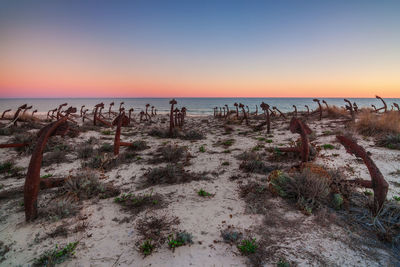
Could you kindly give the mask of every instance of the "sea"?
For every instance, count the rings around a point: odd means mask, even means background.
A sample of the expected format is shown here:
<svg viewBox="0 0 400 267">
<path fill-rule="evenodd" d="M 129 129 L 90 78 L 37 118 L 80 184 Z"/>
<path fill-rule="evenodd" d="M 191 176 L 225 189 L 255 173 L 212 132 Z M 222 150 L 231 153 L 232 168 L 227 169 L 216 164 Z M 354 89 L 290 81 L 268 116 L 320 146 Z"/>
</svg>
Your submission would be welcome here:
<svg viewBox="0 0 400 267">
<path fill-rule="evenodd" d="M 82 104 L 91 111 L 97 103 L 104 103 L 105 107 L 104 111 L 108 111 L 109 105 L 113 101 L 115 104 L 112 110 L 118 110 L 120 102 L 124 102 L 124 106 L 126 110 L 133 108 L 135 113 L 145 110 L 145 105 L 149 104 L 157 109 L 158 114 L 166 113 L 170 110 L 170 106 L 169 102 L 172 98 L 0 98 L 0 112 L 9 109 L 16 110 L 18 106 L 26 104 L 34 106 L 30 111 L 37 109 L 39 114 L 46 114 L 48 110 L 57 108 L 61 104 L 66 103 L 70 106 L 76 107 L 79 111 Z M 258 111 L 261 112 L 259 105 L 263 102 L 268 103 L 271 107 L 275 106 L 283 112 L 289 112 L 294 111 L 293 105 L 297 106 L 298 111 L 306 111 L 306 104 L 312 111 L 318 107 L 317 102 L 313 102 L 313 98 L 175 98 L 177 102 L 177 108 L 186 107 L 188 115 L 212 115 L 214 107 L 222 107 L 227 104 L 230 109 L 235 109 L 234 103 L 241 103 L 249 107 L 250 112 L 254 112 L 258 104 Z M 378 99 L 374 98 L 347 98 L 352 102 L 356 102 L 359 107 L 370 107 L 374 105 L 378 108 L 383 106 L 382 102 Z M 342 106 L 346 105 L 342 98 L 318 98 L 322 101 L 325 100 L 329 105 Z M 393 102 L 400 104 L 400 98 L 385 98 L 389 111 Z"/>
</svg>

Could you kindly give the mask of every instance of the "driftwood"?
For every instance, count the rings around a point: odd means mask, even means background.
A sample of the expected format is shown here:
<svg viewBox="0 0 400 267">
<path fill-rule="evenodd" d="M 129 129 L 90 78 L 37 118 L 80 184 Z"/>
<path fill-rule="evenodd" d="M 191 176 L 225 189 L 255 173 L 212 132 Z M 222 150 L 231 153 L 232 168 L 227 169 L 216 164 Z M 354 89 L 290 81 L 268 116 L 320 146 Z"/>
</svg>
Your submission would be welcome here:
<svg viewBox="0 0 400 267">
<path fill-rule="evenodd" d="M 374 192 L 374 198 L 373 213 L 376 215 L 381 209 L 385 202 L 389 186 L 379 169 L 374 162 L 370 157 L 364 148 L 357 144 L 356 140 L 343 136 L 335 136 L 338 140 L 345 148 L 347 152 L 358 157 L 362 159 L 367 167 L 371 177 L 371 181 L 360 179 L 351 180 L 352 182 L 360 186 L 368 188 L 372 188 Z"/>
</svg>

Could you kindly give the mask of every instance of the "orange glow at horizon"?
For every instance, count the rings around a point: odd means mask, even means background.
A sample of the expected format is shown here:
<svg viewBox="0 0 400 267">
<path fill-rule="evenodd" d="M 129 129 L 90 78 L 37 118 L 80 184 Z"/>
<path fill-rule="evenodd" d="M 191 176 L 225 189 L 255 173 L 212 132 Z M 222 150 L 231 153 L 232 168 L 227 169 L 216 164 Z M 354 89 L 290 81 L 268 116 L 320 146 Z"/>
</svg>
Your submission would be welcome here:
<svg viewBox="0 0 400 267">
<path fill-rule="evenodd" d="M 351 53 L 351 49 L 342 51 L 332 47 L 325 51 L 315 51 L 311 48 L 303 48 L 303 51 L 290 51 L 277 55 L 268 50 L 252 51 L 248 49 L 241 51 L 227 51 L 220 49 L 198 53 L 190 51 L 183 55 L 176 49 L 161 51 L 147 47 L 139 49 L 121 47 L 115 50 L 109 45 L 83 38 L 74 39 L 67 36 L 50 36 L 46 33 L 36 32 L 32 33 L 16 30 L 11 33 L 9 38 L 0 44 L 0 97 L 225 97 L 373 97 L 377 95 L 388 98 L 400 98 L 400 60 L 400 56 L 395 50 L 386 52 L 395 56 L 382 56 L 380 51 L 363 51 L 367 55 Z"/>
</svg>

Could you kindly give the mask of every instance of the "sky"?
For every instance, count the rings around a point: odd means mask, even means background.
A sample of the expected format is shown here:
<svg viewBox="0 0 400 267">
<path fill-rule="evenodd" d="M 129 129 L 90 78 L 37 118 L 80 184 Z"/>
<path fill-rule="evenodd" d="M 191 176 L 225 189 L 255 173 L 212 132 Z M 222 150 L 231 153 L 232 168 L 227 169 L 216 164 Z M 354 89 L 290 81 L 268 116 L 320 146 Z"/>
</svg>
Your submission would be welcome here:
<svg viewBox="0 0 400 267">
<path fill-rule="evenodd" d="M 400 97 L 400 1 L 339 0 L 331 1 L 300 1 L 296 0 L 256 1 L 214 0 L 156 1 L 150 0 L 136 1 L 68 0 L 62 1 L 0 0 L 0 98 L 15 97 L 373 97 L 377 94 L 383 97 Z"/>
</svg>

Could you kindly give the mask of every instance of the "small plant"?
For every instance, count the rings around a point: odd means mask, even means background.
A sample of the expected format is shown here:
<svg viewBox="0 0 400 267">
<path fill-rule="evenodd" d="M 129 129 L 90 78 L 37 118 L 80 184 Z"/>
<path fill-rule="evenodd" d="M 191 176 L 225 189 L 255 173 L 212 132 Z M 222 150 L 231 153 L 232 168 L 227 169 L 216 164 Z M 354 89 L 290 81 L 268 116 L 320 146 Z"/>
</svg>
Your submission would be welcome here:
<svg viewBox="0 0 400 267">
<path fill-rule="evenodd" d="M 276 169 L 277 167 L 273 165 L 270 165 L 259 159 L 255 159 L 253 160 L 246 160 L 241 163 L 239 167 L 242 170 L 246 172 L 253 173 L 266 174 Z"/>
<path fill-rule="evenodd" d="M 365 190 L 363 193 L 367 196 L 372 196 L 373 194 L 373 192 L 368 190 Z"/>
<path fill-rule="evenodd" d="M 185 171 L 182 164 L 169 164 L 164 167 L 154 168 L 147 171 L 144 175 L 144 179 L 142 183 L 144 187 L 152 186 L 158 184 L 174 184 L 187 183 L 195 180 L 208 179 L 205 177 L 205 173 L 194 173 Z"/>
<path fill-rule="evenodd" d="M 400 176 L 400 169 L 396 169 L 398 170 L 388 173 L 391 175 L 396 176 Z"/>
<path fill-rule="evenodd" d="M 228 147 L 233 145 L 235 141 L 235 139 L 228 139 L 223 141 L 222 142 L 221 144 L 225 147 Z"/>
<path fill-rule="evenodd" d="M 63 248 L 59 249 L 57 244 L 55 249 L 44 252 L 40 257 L 36 259 L 37 258 L 34 259 L 33 266 L 37 267 L 42 266 L 54 266 L 63 262 L 67 260 L 72 256 L 74 255 L 75 248 L 77 247 L 78 243 L 79 242 L 73 242 L 68 244 Z"/>
<path fill-rule="evenodd" d="M 49 178 L 53 176 L 53 174 L 46 174 L 40 177 L 40 178 L 44 179 Z"/>
<path fill-rule="evenodd" d="M 79 175 L 71 177 L 64 183 L 63 189 L 65 194 L 72 195 L 81 200 L 89 199 L 96 196 L 103 199 L 116 196 L 121 192 L 116 188 L 110 184 L 106 184 L 101 182 L 98 173 L 91 170 L 87 169 L 82 171 Z"/>
<path fill-rule="evenodd" d="M 61 150 L 55 150 L 44 154 L 42 164 L 42 166 L 49 166 L 49 165 L 62 163 L 66 161 L 67 161 L 66 154 L 66 152 Z"/>
<path fill-rule="evenodd" d="M 148 239 L 147 241 L 146 239 L 140 247 L 140 251 L 146 256 L 150 255 L 153 251 L 155 249 L 155 245 L 153 243 L 151 239 Z"/>
<path fill-rule="evenodd" d="M 189 130 L 189 131 L 185 133 L 182 137 L 182 139 L 189 140 L 200 140 L 205 138 L 204 134 L 198 131 L 194 130 Z"/>
<path fill-rule="evenodd" d="M 20 172 L 24 169 L 21 167 L 15 166 L 15 164 L 14 163 L 10 161 L 7 161 L 1 164 L 0 165 L 0 174 L 5 173 L 10 177 L 19 177 L 24 175 Z"/>
<path fill-rule="evenodd" d="M 192 234 L 189 233 L 185 231 L 177 233 L 174 237 L 173 235 L 168 236 L 168 243 L 169 247 L 173 250 L 175 250 L 175 248 L 189 244 L 192 244 L 193 242 L 192 237 L 193 239 Z"/>
<path fill-rule="evenodd" d="M 148 146 L 146 141 L 140 140 L 138 141 L 134 141 L 131 145 L 130 147 L 129 145 L 129 149 L 133 151 L 142 151 L 149 148 L 149 146 Z"/>
<path fill-rule="evenodd" d="M 163 203 L 162 200 L 163 200 L 161 195 L 157 194 L 153 194 L 153 190 L 149 193 L 135 195 L 131 193 L 127 194 L 123 194 L 118 197 L 114 198 L 114 202 L 118 203 L 122 205 L 127 209 L 134 213 L 138 213 L 142 211 L 147 208 L 161 208 Z"/>
<path fill-rule="evenodd" d="M 252 148 L 252 151 L 258 151 L 262 149 L 263 148 L 265 147 L 261 144 L 258 144 Z"/>
<path fill-rule="evenodd" d="M 221 164 L 224 166 L 229 166 L 231 164 L 227 161 L 226 161 Z"/>
<path fill-rule="evenodd" d="M 333 195 L 333 204 L 336 210 L 342 209 L 340 208 L 342 207 L 344 200 L 342 195 L 338 193 L 337 193 Z"/>
<path fill-rule="evenodd" d="M 199 151 L 202 153 L 204 153 L 206 151 L 204 145 L 203 145 L 199 147 Z"/>
<path fill-rule="evenodd" d="M 243 254 L 248 255 L 246 254 L 251 254 L 255 253 L 255 252 L 258 247 L 257 243 L 256 245 L 256 240 L 255 238 L 253 239 L 248 239 L 242 240 L 241 244 L 237 246 L 239 247 L 238 248 L 241 252 Z"/>
<path fill-rule="evenodd" d="M 335 148 L 332 144 L 324 144 L 323 143 L 322 148 L 326 150 L 331 150 Z"/>
<path fill-rule="evenodd" d="M 277 267 L 290 267 L 290 264 L 284 259 L 280 259 L 277 264 Z"/>
<path fill-rule="evenodd" d="M 400 201 L 400 196 L 393 196 L 393 199 L 397 201 Z"/>
<path fill-rule="evenodd" d="M 108 143 L 104 143 L 99 149 L 99 152 L 112 152 L 113 150 L 113 145 Z"/>
<path fill-rule="evenodd" d="M 204 197 L 208 197 L 212 196 L 212 194 L 205 191 L 206 190 L 200 189 L 197 193 L 199 194 L 197 195 Z"/>
<path fill-rule="evenodd" d="M 100 132 L 102 133 L 100 134 L 107 135 L 111 135 L 114 133 L 110 130 L 104 130 Z"/>
<path fill-rule="evenodd" d="M 78 212 L 79 208 L 76 204 L 71 201 L 67 200 L 61 200 L 57 201 L 53 201 L 51 202 L 50 203 L 43 212 L 45 216 L 51 220 L 52 221 L 56 221 L 69 217 L 75 216 Z M 22 207 L 24 203 L 22 201 Z"/>
<path fill-rule="evenodd" d="M 274 141 L 272 139 L 268 139 L 264 141 L 267 143 L 272 143 Z"/>
<path fill-rule="evenodd" d="M 175 145 L 166 145 L 158 148 L 155 155 L 153 159 L 150 160 L 150 163 L 171 162 L 177 162 L 183 159 L 188 160 L 190 156 L 189 152 L 187 151 L 187 147 Z"/>
<path fill-rule="evenodd" d="M 400 150 L 400 134 L 391 134 L 380 138 L 377 142 L 377 145 L 391 149 L 395 149 Z"/>
<path fill-rule="evenodd" d="M 229 243 L 234 243 L 238 242 L 241 238 L 242 237 L 242 233 L 236 231 L 232 231 L 232 230 L 227 229 L 222 231 L 221 230 L 221 235 L 224 241 L 224 242 Z"/>
<path fill-rule="evenodd" d="M 5 162 L 1 164 L 0 165 L 0 173 L 10 172 L 12 169 L 14 165 L 12 162 L 8 161 L 6 162 Z"/>
<path fill-rule="evenodd" d="M 78 158 L 80 159 L 84 159 L 84 160 L 88 159 L 92 156 L 94 151 L 92 145 L 90 144 L 86 144 L 86 143 L 79 146 L 79 148 L 77 150 Z"/>
</svg>

